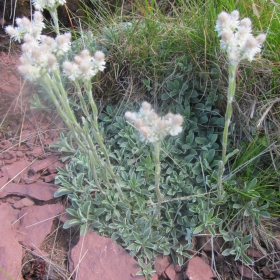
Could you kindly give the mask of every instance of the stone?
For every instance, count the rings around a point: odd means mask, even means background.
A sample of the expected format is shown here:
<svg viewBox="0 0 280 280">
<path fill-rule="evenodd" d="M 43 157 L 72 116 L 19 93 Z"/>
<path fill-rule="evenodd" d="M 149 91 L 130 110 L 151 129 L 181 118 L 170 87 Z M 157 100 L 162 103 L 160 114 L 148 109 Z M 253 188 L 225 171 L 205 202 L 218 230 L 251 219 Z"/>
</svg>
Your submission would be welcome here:
<svg viewBox="0 0 280 280">
<path fill-rule="evenodd" d="M 65 165 L 66 164 L 59 161 L 57 161 L 55 162 L 48 167 L 49 172 L 52 173 L 57 173 L 57 167 L 59 167 L 63 168 Z"/>
<path fill-rule="evenodd" d="M 19 161 L 18 161 L 10 165 L 2 166 L 1 169 L 3 173 L 3 175 L 11 179 L 16 182 L 20 180 L 22 174 L 28 172 L 30 162 L 24 159 Z"/>
<path fill-rule="evenodd" d="M 1 204 L 0 207 L 0 221 L 1 219 L 0 228 L 0 268 L 4 271 L 8 273 L 13 279 L 21 279 L 21 272 L 22 252 L 22 248 L 18 241 L 12 228 L 11 221 L 14 217 L 11 217 L 11 211 L 9 210 L 10 206 L 9 205 Z M 7 280 L 8 278 L 2 273 L 0 273 L 0 280 Z"/>
<path fill-rule="evenodd" d="M 246 277 L 247 278 L 252 279 L 253 275 L 253 273 L 251 269 L 245 266 L 241 265 L 237 265 L 237 268 L 242 277 Z"/>
<path fill-rule="evenodd" d="M 177 274 L 178 273 L 182 271 L 182 267 L 178 264 L 174 264 L 174 268 Z"/>
<path fill-rule="evenodd" d="M 175 280 L 176 274 L 176 272 L 174 268 L 174 265 L 170 264 L 172 265 L 169 265 L 165 271 L 165 273 L 170 280 Z"/>
<path fill-rule="evenodd" d="M 183 273 L 181 272 L 182 273 L 177 273 L 174 279 L 175 280 L 184 280 L 185 279 Z"/>
<path fill-rule="evenodd" d="M 64 207 L 60 204 L 53 204 L 40 206 L 35 205 L 28 207 L 24 208 L 20 211 L 18 216 L 22 217 L 19 221 L 18 236 L 18 240 L 25 246 L 34 249 L 39 248 L 42 243 L 48 234 L 50 234 L 53 223 L 53 221 L 60 213 L 64 212 Z"/>
<path fill-rule="evenodd" d="M 158 280 L 159 279 L 157 274 L 155 273 L 151 278 L 151 280 Z"/>
<path fill-rule="evenodd" d="M 35 204 L 35 203 L 32 199 L 28 198 L 24 198 L 14 203 L 13 206 L 16 209 L 22 209 L 20 208 L 31 206 Z"/>
<path fill-rule="evenodd" d="M 160 255 L 155 259 L 154 268 L 155 269 L 158 276 L 162 275 L 162 274 L 171 263 L 171 259 L 170 256 L 166 256 Z"/>
<path fill-rule="evenodd" d="M 250 247 L 246 250 L 246 254 L 251 257 L 259 259 L 263 257 L 263 256 L 257 249 Z"/>
<path fill-rule="evenodd" d="M 0 145 L 2 150 L 4 150 L 9 148 L 13 145 L 12 144 L 9 140 L 3 140 L 5 141 L 1 141 L 1 145 Z"/>
<path fill-rule="evenodd" d="M 196 256 L 196 257 L 191 258 L 188 263 L 188 266 L 186 271 L 186 275 L 189 279 L 194 280 L 210 280 L 214 278 L 216 276 L 209 265 L 206 264 L 200 257 Z"/>
<path fill-rule="evenodd" d="M 46 176 L 42 179 L 44 179 L 44 182 L 49 183 L 49 182 L 53 182 L 55 180 L 56 174 L 51 174 L 47 176 Z"/>
<path fill-rule="evenodd" d="M 33 163 L 30 167 L 33 172 L 36 173 L 39 171 L 46 169 L 53 163 L 57 161 L 60 158 L 57 156 L 51 156 L 47 158 L 42 160 L 38 160 Z"/>
<path fill-rule="evenodd" d="M 38 199 L 36 200 L 46 201 L 54 199 L 54 193 L 59 188 L 51 184 L 47 184 L 42 182 L 38 182 L 28 185 L 22 185 L 13 183 L 9 183 L 3 190 L 0 194 L 0 198 L 2 198 L 8 195 L 16 195 L 28 197 L 32 199 Z"/>
<path fill-rule="evenodd" d="M 13 159 L 15 156 L 15 152 L 11 151 L 6 152 L 4 154 L 4 158 L 8 160 Z"/>
<path fill-rule="evenodd" d="M 14 204 L 15 202 L 15 200 L 9 197 L 9 198 L 6 199 L 6 202 L 10 204 Z"/>
<path fill-rule="evenodd" d="M 0 188 L 4 186 L 8 181 L 8 177 L 6 176 L 2 177 L 0 179 Z"/>
<path fill-rule="evenodd" d="M 17 151 L 16 154 L 17 157 L 20 158 L 24 157 L 24 153 L 21 151 Z"/>
<path fill-rule="evenodd" d="M 30 184 L 35 182 L 38 181 L 39 177 L 40 179 L 40 174 L 35 174 L 29 177 L 25 176 L 27 177 L 24 177 L 24 181 L 26 184 Z"/>
<path fill-rule="evenodd" d="M 40 156 L 43 152 L 43 151 L 42 147 L 36 147 L 30 152 L 29 153 L 29 154 L 35 157 L 36 157 Z"/>
<path fill-rule="evenodd" d="M 64 223 L 69 220 L 73 219 L 73 215 L 72 217 L 68 212 L 66 212 L 63 214 L 58 218 L 60 222 L 61 221 L 63 223 Z"/>
<path fill-rule="evenodd" d="M 69 267 L 69 271 L 72 272 L 76 269 L 73 276 L 73 279 L 80 280 L 90 279 L 115 280 L 145 280 L 144 276 L 136 276 L 137 271 L 141 269 L 136 260 L 128 254 L 128 252 L 109 238 L 100 236 L 92 231 L 87 231 L 85 235 L 80 237 L 78 244 L 71 249 L 68 254 Z"/>
</svg>

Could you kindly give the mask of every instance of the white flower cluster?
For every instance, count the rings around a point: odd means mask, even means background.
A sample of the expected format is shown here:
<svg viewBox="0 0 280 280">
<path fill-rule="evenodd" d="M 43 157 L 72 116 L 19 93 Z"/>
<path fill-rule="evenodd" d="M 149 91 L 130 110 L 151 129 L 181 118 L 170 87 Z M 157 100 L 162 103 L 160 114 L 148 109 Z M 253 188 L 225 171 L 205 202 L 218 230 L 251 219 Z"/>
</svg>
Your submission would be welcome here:
<svg viewBox="0 0 280 280">
<path fill-rule="evenodd" d="M 125 117 L 134 124 L 137 130 L 139 131 L 142 141 L 153 143 L 158 142 L 164 139 L 168 135 L 175 136 L 179 134 L 182 130 L 183 117 L 179 114 L 175 114 L 169 113 L 163 117 L 159 117 L 152 108 L 151 104 L 145 101 L 143 102 L 139 112 L 137 113 L 132 112 L 128 111 L 125 113 Z"/>
<path fill-rule="evenodd" d="M 42 30 L 45 26 L 43 22 L 43 17 L 41 13 L 37 11 L 36 11 L 33 16 L 33 20 L 31 21 L 27 18 L 25 17 L 21 18 L 17 18 L 16 21 L 17 27 L 9 26 L 8 25 L 5 29 L 6 33 L 10 35 L 13 40 L 20 42 L 25 34 L 29 34 L 35 38 L 39 40 L 41 33 Z"/>
<path fill-rule="evenodd" d="M 43 11 L 45 9 L 50 10 L 54 10 L 59 6 L 64 4 L 67 2 L 64 0 L 33 0 L 32 2 L 36 10 Z"/>
<path fill-rule="evenodd" d="M 249 18 L 245 18 L 240 21 L 239 18 L 239 11 L 235 10 L 230 14 L 223 11 L 219 14 L 215 29 L 218 33 L 221 38 L 220 44 L 222 49 L 226 51 L 228 55 L 229 60 L 231 64 L 236 65 L 242 60 L 245 59 L 252 61 L 257 53 L 261 52 L 261 47 L 266 38 L 266 34 L 261 34 L 256 37 L 252 36 L 252 23 Z"/>
<path fill-rule="evenodd" d="M 103 71 L 105 68 L 105 57 L 104 53 L 100 51 L 96 51 L 93 58 L 90 54 L 86 49 L 82 51 L 80 55 L 76 55 L 74 58 L 74 62 L 66 61 L 63 62 L 63 70 L 66 75 L 71 80 L 80 80 L 84 82 L 90 81 L 92 77 L 96 75 L 98 71 Z"/>
<path fill-rule="evenodd" d="M 42 28 L 44 27 L 43 20 L 43 16 L 40 11 L 35 11 L 33 18 L 33 22 L 30 22 L 27 18 L 17 19 L 18 27 L 14 28 L 11 26 L 6 27 L 6 32 L 13 38 L 19 40 L 23 39 L 22 50 L 22 55 L 20 58 L 19 72 L 28 80 L 34 81 L 40 77 L 43 73 L 57 69 L 57 58 L 67 53 L 71 46 L 71 33 L 66 33 L 62 35 L 57 35 L 55 39 L 41 34 Z"/>
</svg>

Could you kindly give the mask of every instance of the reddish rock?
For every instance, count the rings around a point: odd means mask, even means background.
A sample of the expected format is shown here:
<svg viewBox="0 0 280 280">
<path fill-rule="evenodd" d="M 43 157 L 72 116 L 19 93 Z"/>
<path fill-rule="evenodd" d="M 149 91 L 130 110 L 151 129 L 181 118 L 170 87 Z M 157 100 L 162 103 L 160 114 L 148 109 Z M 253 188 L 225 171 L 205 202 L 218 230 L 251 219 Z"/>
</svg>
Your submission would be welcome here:
<svg viewBox="0 0 280 280">
<path fill-rule="evenodd" d="M 151 278 L 151 280 L 158 280 L 159 279 L 157 274 L 155 273 Z"/>
<path fill-rule="evenodd" d="M 41 182 L 37 182 L 29 185 L 21 185 L 13 183 L 9 183 L 3 190 L 0 194 L 0 198 L 6 197 L 8 195 L 12 195 L 12 194 L 16 195 L 29 197 L 29 198 L 43 201 L 47 201 L 53 199 L 54 199 L 54 192 L 58 189 L 54 185 Z"/>
<path fill-rule="evenodd" d="M 21 178 L 21 177 L 23 173 L 27 173 L 28 171 L 30 162 L 26 160 L 21 160 L 9 165 L 1 167 L 2 173 L 3 171 L 3 175 L 8 177 L 10 179 L 15 178 L 12 180 L 17 181 Z"/>
<path fill-rule="evenodd" d="M 10 220 L 13 219 L 10 215 L 10 212 L 8 208 L 12 208 L 8 205 L 2 204 L 0 206 L 0 221 L 1 219 L 0 228 L 0 268 L 6 272 L 14 279 L 21 279 L 21 272 L 22 252 L 22 248 L 14 234 Z M 0 280 L 6 280 L 8 279 L 4 274 L 0 273 Z"/>
<path fill-rule="evenodd" d="M 9 197 L 9 198 L 6 199 L 6 202 L 10 204 L 14 204 L 15 202 L 15 200 Z"/>
<path fill-rule="evenodd" d="M 215 277 L 216 277 L 210 266 L 205 263 L 200 257 L 196 256 L 197 257 L 194 257 L 189 261 L 187 269 L 186 274 L 189 279 L 196 280 L 210 280 Z"/>
<path fill-rule="evenodd" d="M 64 212 L 64 207 L 59 204 L 54 204 L 50 205 L 38 206 L 36 205 L 24 208 L 19 212 L 19 217 L 22 217 L 19 222 L 18 236 L 18 240 L 25 246 L 31 248 L 39 248 L 41 244 L 44 240 L 48 234 L 50 234 L 53 222 L 57 215 Z"/>
<path fill-rule="evenodd" d="M 2 177 L 0 179 L 0 188 L 4 186 L 8 181 L 8 177 L 6 176 Z"/>
<path fill-rule="evenodd" d="M 35 173 L 36 173 L 41 170 L 43 170 L 49 167 L 52 163 L 56 162 L 59 158 L 58 156 L 51 156 L 47 158 L 42 160 L 38 160 L 33 163 L 30 168 L 31 168 L 31 170 Z"/>
<path fill-rule="evenodd" d="M 62 221 L 60 222 L 64 223 L 69 220 L 74 218 L 72 217 L 74 216 L 72 216 L 67 212 L 65 212 L 65 213 L 58 217 L 59 221 Z"/>
<path fill-rule="evenodd" d="M 10 165 L 16 162 L 17 160 L 17 158 L 13 158 L 8 160 L 6 158 L 5 163 L 7 165 Z"/>
<path fill-rule="evenodd" d="M 50 173 L 57 173 L 57 167 L 59 167 L 63 168 L 65 165 L 66 164 L 59 161 L 58 161 L 54 162 L 54 163 L 50 165 L 48 169 Z"/>
<path fill-rule="evenodd" d="M 35 157 L 36 157 L 40 156 L 43 152 L 43 151 L 42 147 L 35 147 L 30 153 L 29 151 L 29 155 L 31 155 Z"/>
<path fill-rule="evenodd" d="M 31 206 L 35 204 L 34 201 L 29 198 L 24 198 L 14 203 L 13 206 L 16 209 L 22 209 L 20 208 Z"/>
<path fill-rule="evenodd" d="M 177 274 L 178 273 L 182 271 L 182 267 L 178 264 L 174 264 L 174 268 Z"/>
<path fill-rule="evenodd" d="M 166 256 L 160 255 L 155 259 L 154 268 L 155 269 L 158 276 L 160 276 L 166 269 L 171 263 L 171 260 L 170 256 Z"/>
<path fill-rule="evenodd" d="M 267 277 L 269 276 L 271 272 L 267 267 L 263 267 L 262 270 L 263 274 Z"/>
<path fill-rule="evenodd" d="M 242 265 L 238 265 L 237 268 L 242 277 L 246 277 L 247 278 L 252 279 L 253 275 L 253 274 L 252 270 L 248 267 Z"/>
<path fill-rule="evenodd" d="M 20 158 L 24 157 L 24 153 L 21 151 L 17 151 L 16 154 L 16 156 Z"/>
<path fill-rule="evenodd" d="M 0 215 L 1 223 L 5 218 L 5 222 L 7 221 L 10 225 L 14 223 L 17 220 L 18 216 L 19 210 L 15 209 L 13 209 L 11 205 L 7 203 L 2 203 L 0 207 Z"/>
<path fill-rule="evenodd" d="M 165 271 L 165 273 L 170 280 L 175 280 L 176 274 L 176 272 L 174 268 L 174 265 L 170 264 L 172 265 L 169 265 Z"/>
<path fill-rule="evenodd" d="M 140 270 L 140 267 L 135 259 L 131 256 L 119 245 L 118 245 L 109 238 L 103 237 L 89 230 L 85 235 L 81 237 L 77 245 L 68 253 L 69 267 L 69 271 L 73 272 L 76 268 L 73 279 L 80 280 L 90 279 L 115 280 L 144 280 L 144 276 L 136 276 L 136 272 Z"/>
<path fill-rule="evenodd" d="M 12 143 L 8 140 L 3 140 L 5 141 L 1 141 L 1 145 L 0 145 L 2 150 L 8 149 L 8 148 L 12 146 Z"/>
<path fill-rule="evenodd" d="M 185 279 L 183 273 L 181 272 L 182 273 L 177 273 L 174 279 L 175 280 L 184 280 Z"/>
<path fill-rule="evenodd" d="M 6 152 L 4 154 L 4 158 L 8 160 L 15 158 L 15 152 L 11 151 Z"/>
<path fill-rule="evenodd" d="M 251 257 L 256 258 L 258 259 L 263 257 L 263 256 L 257 249 L 253 248 L 249 247 L 251 248 L 249 248 L 246 250 L 246 254 Z"/>
<path fill-rule="evenodd" d="M 34 182 L 38 181 L 39 177 L 40 179 L 40 174 L 35 174 L 29 177 L 25 176 L 22 176 L 25 178 L 23 178 L 25 183 L 28 184 L 34 183 Z"/>
<path fill-rule="evenodd" d="M 46 176 L 43 178 L 45 182 L 50 183 L 48 182 L 53 182 L 55 180 L 56 174 L 51 174 L 47 176 Z"/>
</svg>

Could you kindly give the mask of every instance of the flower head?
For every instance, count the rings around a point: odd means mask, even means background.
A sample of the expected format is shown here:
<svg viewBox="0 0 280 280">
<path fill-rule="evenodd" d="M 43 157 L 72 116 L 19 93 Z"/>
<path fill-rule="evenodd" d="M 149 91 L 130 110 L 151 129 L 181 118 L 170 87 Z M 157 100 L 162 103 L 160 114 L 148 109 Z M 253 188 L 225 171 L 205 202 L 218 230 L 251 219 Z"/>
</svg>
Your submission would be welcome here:
<svg viewBox="0 0 280 280">
<path fill-rule="evenodd" d="M 235 10 L 230 14 L 223 11 L 219 14 L 215 29 L 218 33 L 218 36 L 221 37 L 220 45 L 223 50 L 227 53 L 230 64 L 237 65 L 241 60 L 245 59 L 251 61 L 254 59 L 255 55 L 261 51 L 261 46 L 265 40 L 265 34 L 261 34 L 255 38 L 252 34 L 252 23 L 249 18 L 245 18 L 240 21 L 239 18 L 239 12 Z"/>
<path fill-rule="evenodd" d="M 168 135 L 175 136 L 179 134 L 182 130 L 183 117 L 181 115 L 169 113 L 163 117 L 159 117 L 154 111 L 150 103 L 144 101 L 142 104 L 140 109 L 138 113 L 127 111 L 124 116 L 131 122 L 132 122 L 140 134 L 140 139 L 145 142 L 155 143 L 161 141 Z"/>
</svg>

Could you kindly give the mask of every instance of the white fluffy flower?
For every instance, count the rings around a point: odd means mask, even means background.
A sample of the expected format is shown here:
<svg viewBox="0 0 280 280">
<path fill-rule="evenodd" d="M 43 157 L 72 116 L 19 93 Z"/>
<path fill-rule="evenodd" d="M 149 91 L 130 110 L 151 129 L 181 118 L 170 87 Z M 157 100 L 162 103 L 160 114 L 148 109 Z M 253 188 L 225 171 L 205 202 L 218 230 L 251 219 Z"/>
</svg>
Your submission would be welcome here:
<svg viewBox="0 0 280 280">
<path fill-rule="evenodd" d="M 219 14 L 215 29 L 218 33 L 218 36 L 221 37 L 220 44 L 221 48 L 227 53 L 230 64 L 237 65 L 241 60 L 245 59 L 251 61 L 254 59 L 255 55 L 261 51 L 262 44 L 265 40 L 265 34 L 261 34 L 255 38 L 252 34 L 251 26 L 252 26 L 251 20 L 249 18 L 245 18 L 239 21 L 239 15 L 238 11 L 234 11 L 230 14 L 223 11 Z"/>
<path fill-rule="evenodd" d="M 102 60 L 97 61 L 96 57 L 91 57 L 89 51 L 85 49 L 85 50 L 82 51 L 80 55 L 76 55 L 74 58 L 74 62 L 71 62 L 67 61 L 63 63 L 63 67 L 65 75 L 71 80 L 76 80 L 76 79 L 81 81 L 86 82 L 92 79 L 98 72 L 99 71 L 103 71 L 105 67 L 103 64 L 105 64 L 105 55 L 101 52 L 98 54 L 102 53 Z M 101 64 L 97 65 L 97 62 Z"/>
<path fill-rule="evenodd" d="M 52 10 L 56 9 L 57 7 L 66 3 L 66 1 L 64 0 L 33 0 L 32 2 L 36 10 L 37 10 L 41 11 L 45 9 Z"/>
<path fill-rule="evenodd" d="M 125 117 L 134 124 L 134 125 L 139 132 L 141 141 L 147 142 L 154 143 L 161 141 L 168 135 L 175 136 L 179 134 L 182 130 L 183 117 L 181 115 L 169 113 L 165 117 L 160 117 L 156 114 L 152 108 L 151 104 L 145 101 L 142 105 L 138 113 L 128 111 L 125 113 Z"/>
</svg>

